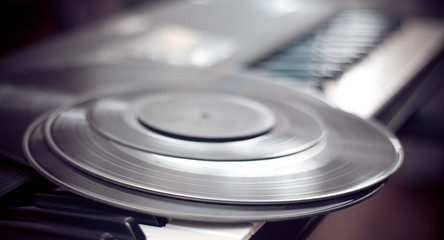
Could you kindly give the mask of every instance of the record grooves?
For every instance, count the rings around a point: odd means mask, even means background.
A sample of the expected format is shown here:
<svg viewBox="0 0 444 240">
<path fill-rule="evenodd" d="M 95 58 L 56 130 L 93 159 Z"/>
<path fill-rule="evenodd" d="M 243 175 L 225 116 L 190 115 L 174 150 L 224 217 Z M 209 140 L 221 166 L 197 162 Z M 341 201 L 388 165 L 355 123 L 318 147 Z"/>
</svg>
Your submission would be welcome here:
<svg viewBox="0 0 444 240">
<path fill-rule="evenodd" d="M 279 220 L 318 214 L 339 209 L 365 199 L 379 189 L 384 181 L 398 168 L 402 160 L 402 150 L 397 140 L 379 125 L 363 120 L 334 108 L 320 99 L 300 89 L 291 88 L 252 77 L 232 75 L 216 77 L 210 81 L 205 81 L 205 72 L 201 79 L 187 78 L 187 70 L 184 75 L 155 82 L 148 81 L 134 87 L 90 94 L 60 108 L 36 121 L 27 131 L 24 144 L 26 155 L 31 165 L 54 182 L 84 196 L 117 206 L 163 216 L 185 219 L 221 222 Z"/>
</svg>

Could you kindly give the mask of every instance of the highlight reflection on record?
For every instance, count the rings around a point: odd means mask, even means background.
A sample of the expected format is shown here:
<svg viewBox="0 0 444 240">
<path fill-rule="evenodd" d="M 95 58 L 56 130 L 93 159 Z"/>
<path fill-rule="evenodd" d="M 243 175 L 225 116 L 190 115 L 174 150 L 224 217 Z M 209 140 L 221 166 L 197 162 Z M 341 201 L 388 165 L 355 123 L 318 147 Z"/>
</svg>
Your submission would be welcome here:
<svg viewBox="0 0 444 240">
<path fill-rule="evenodd" d="M 83 195 L 107 202 L 113 201 L 123 207 L 133 206 L 122 192 L 136 192 L 150 199 L 165 198 L 175 202 L 191 201 L 203 206 L 214 204 L 222 209 L 232 206 L 261 206 L 288 205 L 316 203 L 321 207 L 331 208 L 333 203 L 351 204 L 355 201 L 347 198 L 363 199 L 360 192 L 377 188 L 398 168 L 402 158 L 402 150 L 396 139 L 378 125 L 343 112 L 328 105 L 321 99 L 299 89 L 291 88 L 260 79 L 234 75 L 217 77 L 207 82 L 204 77 L 187 79 L 184 84 L 183 74 L 179 77 L 155 82 L 145 82 L 135 87 L 91 94 L 61 108 L 42 119 L 28 130 L 26 147 L 28 160 L 47 177 Z M 100 197 L 92 195 L 90 187 L 60 176 L 64 174 L 81 175 L 88 184 L 109 185 L 118 192 L 113 196 L 108 192 L 102 192 Z M 36 153 L 36 149 L 28 144 L 41 144 L 42 140 L 47 147 L 43 154 L 59 164 L 57 171 Z M 283 213 L 276 210 L 277 219 L 284 218 Z M 197 219 L 187 212 L 183 218 Z M 164 215 L 168 215 L 168 209 L 159 209 Z M 299 209 L 294 215 L 301 216 Z"/>
</svg>

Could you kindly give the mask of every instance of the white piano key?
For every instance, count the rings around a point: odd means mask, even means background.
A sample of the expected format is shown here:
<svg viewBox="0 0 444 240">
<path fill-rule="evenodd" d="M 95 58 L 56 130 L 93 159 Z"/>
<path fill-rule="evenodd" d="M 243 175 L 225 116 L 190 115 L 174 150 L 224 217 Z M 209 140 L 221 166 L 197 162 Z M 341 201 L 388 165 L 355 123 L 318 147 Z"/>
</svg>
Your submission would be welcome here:
<svg viewBox="0 0 444 240">
<path fill-rule="evenodd" d="M 212 223 L 196 222 L 177 220 L 172 220 L 165 226 L 169 228 L 180 229 L 194 232 L 198 232 L 221 236 L 228 237 L 235 239 L 245 240 L 250 238 L 264 223 Z"/>
<path fill-rule="evenodd" d="M 224 236 L 219 233 L 212 234 L 207 232 L 193 231 L 188 230 L 190 229 L 178 229 L 167 227 L 168 226 L 162 227 L 157 227 L 145 225 L 140 224 L 140 226 L 145 235 L 148 240 L 245 240 L 241 235 L 240 238 L 230 236 Z"/>
</svg>

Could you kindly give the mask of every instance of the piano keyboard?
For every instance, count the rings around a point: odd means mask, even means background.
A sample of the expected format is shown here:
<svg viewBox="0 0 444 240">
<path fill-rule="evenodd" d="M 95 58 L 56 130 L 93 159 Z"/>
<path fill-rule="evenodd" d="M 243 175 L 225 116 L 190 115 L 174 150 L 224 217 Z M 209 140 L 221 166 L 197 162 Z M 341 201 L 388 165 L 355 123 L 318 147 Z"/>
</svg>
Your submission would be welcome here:
<svg viewBox="0 0 444 240">
<path fill-rule="evenodd" d="M 252 68 L 265 70 L 277 75 L 293 78 L 298 81 L 311 86 L 321 88 L 324 81 L 337 79 L 349 68 L 364 58 L 375 48 L 383 43 L 384 39 L 397 30 L 401 23 L 399 19 L 373 11 L 357 10 L 349 10 L 347 11 L 342 11 L 304 36 L 299 37 L 294 41 L 280 49 L 276 52 L 252 64 Z"/>
<path fill-rule="evenodd" d="M 442 22 L 422 19 L 404 19 L 391 17 L 374 11 L 348 10 L 337 15 L 308 34 L 295 40 L 287 45 L 251 64 L 250 68 L 262 75 L 269 76 L 281 76 L 292 80 L 285 82 L 307 85 L 320 89 L 327 100 L 335 106 L 364 118 L 375 118 L 380 120 L 392 130 L 397 130 L 417 107 L 413 106 L 420 103 L 425 99 L 407 98 L 402 111 L 396 109 L 387 116 L 382 114 L 398 94 L 408 86 L 419 72 L 430 65 L 442 50 L 444 41 L 444 28 Z M 439 83 L 434 75 L 434 79 L 430 78 L 422 78 L 421 88 L 415 89 L 416 92 L 431 92 Z M 369 26 L 361 31 L 355 31 L 354 28 L 362 28 L 362 24 Z M 416 95 L 411 93 L 412 98 Z"/>
</svg>

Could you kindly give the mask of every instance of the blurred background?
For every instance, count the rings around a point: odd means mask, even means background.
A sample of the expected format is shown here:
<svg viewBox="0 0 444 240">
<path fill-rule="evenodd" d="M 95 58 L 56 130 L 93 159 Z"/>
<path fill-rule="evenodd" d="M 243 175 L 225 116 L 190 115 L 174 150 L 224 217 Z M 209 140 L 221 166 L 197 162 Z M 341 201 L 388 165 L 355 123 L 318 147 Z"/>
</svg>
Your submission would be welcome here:
<svg viewBox="0 0 444 240">
<path fill-rule="evenodd" d="M 404 163 L 397 173 L 392 177 L 381 191 L 369 199 L 350 208 L 328 215 L 315 230 L 309 238 L 311 240 L 332 239 L 388 239 L 444 239 L 444 84 L 444 76 L 442 76 L 441 85 L 396 133 L 404 147 L 405 155 Z M 444 19 L 444 1 L 435 0 L 427 1 L 378 1 L 340 1 L 355 4 L 361 3 L 370 7 L 380 8 L 393 13 L 409 16 L 417 16 L 440 19 Z"/>
<path fill-rule="evenodd" d="M 0 40 L 0 56 L 6 54 L 37 41 L 96 22 L 108 17 L 115 15 L 142 4 L 150 3 L 155 4 L 172 0 L 105 0 L 83 1 L 57 0 L 4 0 L 0 2 L 0 26 L 4 33 Z M 383 9 L 385 12 L 403 15 L 414 16 L 424 16 L 430 18 L 444 18 L 444 1 L 440 0 L 395 0 L 391 1 L 377 0 L 322 0 L 329 3 L 335 3 L 352 7 L 357 7 Z"/>
<path fill-rule="evenodd" d="M 444 239 L 444 85 L 442 84 L 409 119 L 396 134 L 400 139 L 405 149 L 405 162 L 399 171 L 392 177 L 381 191 L 369 199 L 352 207 L 328 215 L 312 233 L 309 240 L 336 239 Z M 59 0 L 5 0 L 0 2 L 0 28 L 3 32 L 0 42 L 0 57 L 10 54 L 29 45 L 95 22 L 147 2 L 142 0 L 105 0 L 83 1 Z M 395 14 L 444 19 L 444 0 L 403 0 L 385 1 L 381 0 L 369 1 L 337 0 L 338 4 L 346 4 L 352 6 L 379 8 Z M 156 1 L 150 0 L 155 5 Z M 444 83 L 444 77 L 440 83 Z"/>
<path fill-rule="evenodd" d="M 444 239 L 444 104 L 444 86 L 442 85 L 427 101 L 407 122 L 396 134 L 404 147 L 405 155 L 404 163 L 398 171 L 378 193 L 363 202 L 351 207 L 328 215 L 315 230 L 309 238 L 310 240 L 333 239 L 382 239 L 386 240 L 393 239 L 428 239 L 432 240 Z"/>
</svg>

